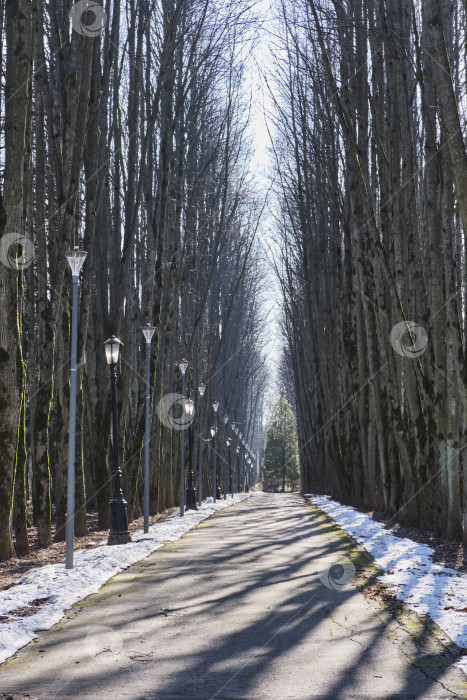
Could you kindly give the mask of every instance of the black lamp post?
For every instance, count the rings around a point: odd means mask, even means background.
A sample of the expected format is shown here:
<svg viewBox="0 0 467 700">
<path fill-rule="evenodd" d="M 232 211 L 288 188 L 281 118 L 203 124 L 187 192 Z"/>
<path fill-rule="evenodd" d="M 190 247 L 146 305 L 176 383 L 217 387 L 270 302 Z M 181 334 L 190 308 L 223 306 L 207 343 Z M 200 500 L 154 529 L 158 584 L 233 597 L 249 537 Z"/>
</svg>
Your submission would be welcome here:
<svg viewBox="0 0 467 700">
<path fill-rule="evenodd" d="M 226 473 L 226 469 L 225 458 L 223 461 L 223 486 L 224 500 L 226 499 L 227 489 Z M 227 433 L 228 427 L 227 429 L 228 421 L 228 415 L 224 415 L 223 419 L 225 428 L 224 428 L 226 435 Z"/>
<path fill-rule="evenodd" d="M 237 462 L 236 466 L 237 472 L 237 493 L 241 492 L 240 491 L 240 480 L 239 459 L 239 445 L 237 441 L 236 450 L 235 450 L 237 457 Z M 238 438 L 238 434 L 239 430 L 237 425 L 233 422 L 232 427 L 236 438 Z"/>
<path fill-rule="evenodd" d="M 210 429 L 211 441 L 211 448 L 213 452 L 213 471 L 212 475 L 213 483 L 215 483 L 215 477 L 216 479 L 215 472 L 214 462 L 215 458 L 215 441 L 216 429 L 213 425 Z M 216 490 L 214 486 L 213 489 L 213 499 L 215 503 L 216 497 Z"/>
<path fill-rule="evenodd" d="M 240 461 L 240 479 L 241 491 L 244 492 L 245 490 L 244 468 L 243 449 L 243 445 L 242 434 L 240 429 L 238 433 L 240 453 L 239 455 Z"/>
<path fill-rule="evenodd" d="M 215 418 L 214 432 L 213 441 L 214 452 L 213 459 L 213 501 L 215 502 L 218 497 L 220 500 L 220 495 L 217 480 L 217 452 L 216 447 L 217 425 L 217 413 L 219 406 L 219 402 L 213 401 L 213 406 Z"/>
<path fill-rule="evenodd" d="M 233 484 L 232 473 L 231 452 L 231 439 L 229 436 L 226 441 L 226 444 L 228 448 L 229 470 L 229 487 L 231 498 L 233 498 Z"/>
<path fill-rule="evenodd" d="M 198 386 L 198 390 L 200 398 L 200 409 L 199 432 L 199 473 L 198 496 L 199 498 L 198 502 L 200 507 L 202 504 L 202 499 L 203 477 L 202 469 L 203 449 L 203 414 L 204 404 L 203 397 L 205 392 L 206 386 L 202 384 Z"/>
<path fill-rule="evenodd" d="M 196 490 L 194 484 L 194 480 L 193 467 L 191 457 L 189 463 L 188 479 L 188 483 L 186 493 L 186 510 L 197 510 L 196 497 Z M 190 418 L 193 414 L 194 409 L 194 405 L 189 399 L 185 405 L 186 412 Z"/>
<path fill-rule="evenodd" d="M 112 411 L 113 466 L 113 496 L 110 502 L 111 512 L 111 526 L 108 541 L 108 545 L 125 544 L 131 541 L 131 539 L 128 528 L 127 509 L 127 503 L 124 498 L 121 487 L 121 472 L 118 461 L 118 430 L 117 407 L 116 384 L 116 368 L 119 357 L 120 348 L 123 344 L 119 339 L 113 336 L 104 343 L 106 355 L 106 359 L 111 371 Z"/>
</svg>

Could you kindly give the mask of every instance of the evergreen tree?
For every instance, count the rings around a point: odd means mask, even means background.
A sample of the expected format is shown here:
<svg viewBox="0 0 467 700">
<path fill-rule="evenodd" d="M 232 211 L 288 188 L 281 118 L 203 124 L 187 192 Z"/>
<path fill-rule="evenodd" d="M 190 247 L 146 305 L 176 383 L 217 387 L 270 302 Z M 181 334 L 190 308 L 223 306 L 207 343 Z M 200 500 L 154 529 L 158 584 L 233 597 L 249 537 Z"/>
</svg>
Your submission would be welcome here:
<svg viewBox="0 0 467 700">
<path fill-rule="evenodd" d="M 282 490 L 284 493 L 286 483 L 295 486 L 299 480 L 298 441 L 296 419 L 292 410 L 282 394 L 273 410 L 267 427 L 265 444 L 264 461 L 264 480 L 277 489 L 278 482 L 282 481 Z"/>
</svg>

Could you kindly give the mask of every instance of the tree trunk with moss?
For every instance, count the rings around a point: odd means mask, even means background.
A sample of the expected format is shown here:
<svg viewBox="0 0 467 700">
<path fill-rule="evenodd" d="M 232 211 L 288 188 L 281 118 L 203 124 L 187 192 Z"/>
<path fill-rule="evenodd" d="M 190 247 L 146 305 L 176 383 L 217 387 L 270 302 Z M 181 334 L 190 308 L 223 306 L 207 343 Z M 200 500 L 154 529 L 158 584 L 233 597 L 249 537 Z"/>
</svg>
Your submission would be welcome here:
<svg viewBox="0 0 467 700">
<path fill-rule="evenodd" d="M 29 0 L 5 0 L 6 59 L 5 108 L 5 166 L 4 183 L 0 206 L 0 245 L 2 249 L 2 260 L 0 264 L 0 443 L 2 447 L 0 458 L 0 560 L 9 559 L 14 553 L 11 530 L 12 516 L 14 475 L 20 416 L 20 394 L 18 380 L 18 340 L 17 315 L 19 303 L 18 295 L 19 291 L 18 276 L 22 274 L 15 261 L 22 251 L 14 240 L 24 235 L 23 207 L 24 203 L 24 145 L 29 101 L 31 97 L 29 91 L 32 62 L 31 9 Z"/>
</svg>

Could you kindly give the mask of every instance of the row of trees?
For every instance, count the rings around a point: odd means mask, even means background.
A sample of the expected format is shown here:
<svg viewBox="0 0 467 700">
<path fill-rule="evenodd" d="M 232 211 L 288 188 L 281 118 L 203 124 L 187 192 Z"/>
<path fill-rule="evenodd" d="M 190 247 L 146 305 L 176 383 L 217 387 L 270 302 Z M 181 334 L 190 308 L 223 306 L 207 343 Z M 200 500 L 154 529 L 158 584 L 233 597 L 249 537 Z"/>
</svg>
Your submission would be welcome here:
<svg viewBox="0 0 467 700">
<path fill-rule="evenodd" d="M 276 83 L 273 97 L 278 128 L 273 147 L 277 165 L 277 222 L 281 252 L 275 260 L 284 300 L 285 371 L 295 391 L 303 491 L 328 492 L 344 503 L 384 510 L 421 527 L 432 527 L 445 536 L 467 540 L 467 505 L 466 244 L 467 218 L 466 85 L 467 6 L 459 0 L 296 0 L 278 5 L 278 45 L 275 49 Z"/>
<path fill-rule="evenodd" d="M 124 485 L 130 521 L 140 513 L 141 469 L 144 423 L 144 357 L 142 327 L 149 322 L 157 328 L 153 339 L 150 509 L 153 514 L 178 502 L 180 434 L 162 426 L 155 409 L 161 396 L 181 389 L 177 361 L 188 358 L 187 393 L 196 398 L 198 384 L 207 383 L 206 402 L 221 401 L 221 410 L 242 425 L 242 433 L 252 446 L 259 428 L 265 370 L 259 342 L 262 320 L 255 300 L 260 280 L 255 254 L 258 205 L 248 177 L 248 103 L 242 90 L 247 42 L 252 38 L 253 20 L 245 0 L 224 3 L 217 0 L 105 0 L 102 7 L 68 0 L 0 0 L 4 99 L 1 105 L 4 167 L 0 207 L 0 401 L 0 560 L 28 553 L 27 494 L 31 495 L 40 546 L 64 538 L 66 515 L 71 277 L 64 253 L 76 245 L 88 251 L 80 282 L 77 471 L 75 533 L 81 535 L 87 532 L 86 510 L 97 509 L 100 526 L 108 527 L 111 478 L 109 465 L 110 403 L 103 343 L 113 333 L 124 342 L 119 371 L 119 433 Z M 187 432 L 187 460 L 195 461 L 199 419 Z M 205 411 L 205 433 L 213 416 Z"/>
</svg>

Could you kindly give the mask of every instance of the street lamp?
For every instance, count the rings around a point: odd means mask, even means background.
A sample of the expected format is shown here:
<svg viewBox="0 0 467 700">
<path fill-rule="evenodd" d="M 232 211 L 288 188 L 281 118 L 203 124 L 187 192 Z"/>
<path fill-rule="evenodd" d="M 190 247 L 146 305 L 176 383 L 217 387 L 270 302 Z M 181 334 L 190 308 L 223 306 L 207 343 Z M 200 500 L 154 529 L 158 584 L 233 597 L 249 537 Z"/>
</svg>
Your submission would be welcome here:
<svg viewBox="0 0 467 700">
<path fill-rule="evenodd" d="M 213 442 L 214 446 L 213 465 L 213 501 L 216 502 L 217 496 L 220 500 L 220 492 L 218 496 L 217 474 L 217 456 L 216 445 L 217 423 L 217 413 L 219 406 L 219 402 L 215 401 L 212 403 L 214 411 L 215 417 L 214 431 Z"/>
<path fill-rule="evenodd" d="M 183 517 L 185 509 L 184 507 L 185 485 L 185 463 L 184 465 L 185 457 L 184 430 L 185 415 L 183 413 L 181 423 L 181 464 L 180 487 L 180 517 Z M 188 365 L 187 360 L 183 360 L 177 364 L 182 375 L 182 401 L 185 401 L 185 376 Z M 185 412 L 185 406 L 183 406 L 183 411 Z"/>
<path fill-rule="evenodd" d="M 226 500 L 227 485 L 226 481 L 226 477 L 225 458 L 223 461 L 223 482 L 224 500 Z M 229 419 L 228 415 L 224 415 L 223 419 L 225 428 L 224 427 L 225 433 L 227 433 L 228 428 L 227 430 L 228 419 Z"/>
<path fill-rule="evenodd" d="M 145 431 L 144 454 L 144 533 L 148 533 L 149 525 L 149 454 L 150 432 L 150 346 L 153 335 L 156 329 L 152 326 L 148 324 L 142 330 L 146 343 L 146 395 L 145 418 Z"/>
<path fill-rule="evenodd" d="M 231 453 L 231 439 L 229 436 L 226 441 L 226 444 L 228 448 L 229 468 L 229 487 L 231 498 L 233 498 L 233 483 L 232 474 Z"/>
<path fill-rule="evenodd" d="M 127 503 L 124 498 L 121 487 L 121 473 L 118 462 L 118 431 L 117 408 L 116 385 L 116 367 L 119 359 L 120 347 L 124 344 L 117 338 L 113 336 L 104 343 L 107 364 L 110 366 L 111 372 L 112 408 L 113 464 L 113 496 L 110 502 L 111 510 L 111 526 L 108 541 L 108 545 L 125 544 L 131 541 L 131 539 L 128 528 L 127 509 Z"/>
<path fill-rule="evenodd" d="M 196 499 L 196 490 L 194 484 L 193 464 L 192 463 L 191 454 L 190 452 L 188 478 L 188 483 L 186 493 L 186 510 L 197 510 Z M 189 398 L 184 401 L 184 410 L 188 418 L 189 424 L 191 424 L 194 411 L 194 404 Z"/>
<path fill-rule="evenodd" d="M 240 483 L 240 468 L 239 464 L 240 454 L 240 449 L 238 445 L 237 445 L 236 449 L 237 461 L 237 492 L 238 494 L 241 490 Z"/>
<path fill-rule="evenodd" d="M 76 438 L 76 410 L 77 366 L 77 328 L 78 306 L 78 290 L 79 274 L 87 255 L 87 251 L 80 251 L 76 246 L 73 251 L 68 252 L 66 256 L 72 272 L 72 322 L 70 376 L 70 395 L 69 428 L 68 463 L 67 490 L 66 549 L 65 565 L 67 569 L 73 569 L 73 564 L 74 523 L 75 497 L 75 460 Z"/>
<path fill-rule="evenodd" d="M 220 493 L 217 475 L 217 441 L 218 427 L 213 426 L 210 430 L 211 438 L 211 445 L 213 452 L 213 481 L 214 485 L 213 490 L 213 499 L 216 503 L 216 499 L 220 499 Z"/>
<path fill-rule="evenodd" d="M 203 397 L 205 392 L 206 386 L 202 384 L 198 386 L 198 390 L 200 398 L 200 410 L 199 433 L 199 483 L 198 487 L 199 501 L 199 506 L 203 505 L 202 504 L 202 488 L 203 484 L 202 479 L 203 479 L 202 470 L 203 444 L 203 414 L 204 404 Z"/>
</svg>

